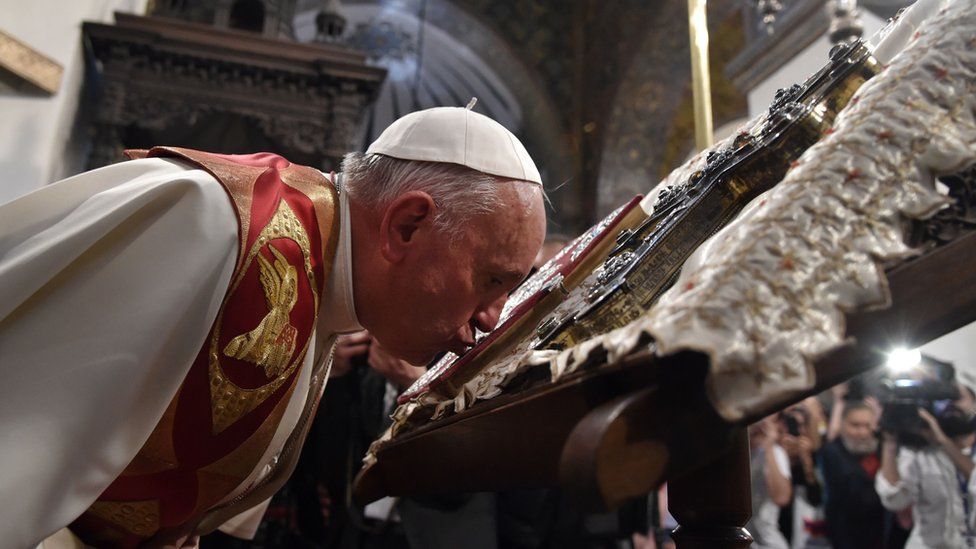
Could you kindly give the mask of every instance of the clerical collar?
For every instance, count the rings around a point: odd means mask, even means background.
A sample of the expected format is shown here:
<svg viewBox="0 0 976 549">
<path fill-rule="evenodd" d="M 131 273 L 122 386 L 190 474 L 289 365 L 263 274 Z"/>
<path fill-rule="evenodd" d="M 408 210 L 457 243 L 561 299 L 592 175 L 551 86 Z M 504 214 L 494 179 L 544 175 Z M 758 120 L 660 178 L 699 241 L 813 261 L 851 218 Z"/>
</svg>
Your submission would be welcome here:
<svg viewBox="0 0 976 549">
<path fill-rule="evenodd" d="M 350 214 L 348 195 L 341 187 L 343 180 L 342 173 L 334 179 L 327 175 L 336 187 L 339 200 L 339 233 L 337 247 L 323 305 L 320 310 L 319 327 L 320 334 L 342 333 L 362 330 L 356 314 L 353 289 Z"/>
</svg>

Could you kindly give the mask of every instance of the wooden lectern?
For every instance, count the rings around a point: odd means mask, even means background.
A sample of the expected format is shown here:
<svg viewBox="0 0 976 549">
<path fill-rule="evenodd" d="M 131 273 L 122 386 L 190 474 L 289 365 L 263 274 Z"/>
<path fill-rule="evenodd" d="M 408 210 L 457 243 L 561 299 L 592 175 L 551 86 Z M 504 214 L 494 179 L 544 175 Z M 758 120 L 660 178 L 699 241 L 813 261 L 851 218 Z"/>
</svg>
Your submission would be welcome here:
<svg viewBox="0 0 976 549">
<path fill-rule="evenodd" d="M 744 425 L 879 365 L 886 351 L 897 345 L 917 346 L 976 320 L 976 228 L 966 220 L 971 204 L 951 223 L 952 240 L 888 271 L 892 307 L 848 316 L 849 344 L 816 362 L 817 382 L 815 388 L 791 396 L 737 425 L 722 420 L 706 399 L 703 382 L 708 360 L 703 354 L 686 352 L 662 358 L 645 349 L 611 366 L 585 370 L 561 382 L 495 398 L 439 422 L 433 422 L 387 444 L 378 452 L 378 462 L 357 480 L 356 497 L 363 502 L 383 496 L 561 486 L 589 509 L 612 508 L 630 498 L 646 494 L 669 481 L 670 509 L 681 525 L 674 535 L 680 549 L 748 547 L 752 539 L 743 527 L 751 516 L 749 450 Z"/>
</svg>

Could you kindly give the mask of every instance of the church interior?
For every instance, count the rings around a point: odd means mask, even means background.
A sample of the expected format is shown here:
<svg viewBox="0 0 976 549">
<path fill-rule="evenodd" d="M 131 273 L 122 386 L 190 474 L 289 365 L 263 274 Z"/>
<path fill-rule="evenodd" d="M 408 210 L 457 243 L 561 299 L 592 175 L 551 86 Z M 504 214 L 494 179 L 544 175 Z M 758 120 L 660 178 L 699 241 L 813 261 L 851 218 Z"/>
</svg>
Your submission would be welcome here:
<svg viewBox="0 0 976 549">
<path fill-rule="evenodd" d="M 481 357 L 447 355 L 399 382 L 360 352 L 333 371 L 292 473 L 248 527 L 217 525 L 172 547 L 233 548 L 727 548 L 973 547 L 976 542 L 971 453 L 975 444 L 938 454 L 951 430 L 930 428 L 918 453 L 953 471 L 939 516 L 956 537 L 948 545 L 926 540 L 927 506 L 897 499 L 885 453 L 894 416 L 908 408 L 916 422 L 956 405 L 976 434 L 976 171 L 974 46 L 930 46 L 940 28 L 974 30 L 969 0 L 704 0 L 2 0 L 0 38 L 0 206 L 44 190 L 54 182 L 127 161 L 126 150 L 170 146 L 230 155 L 270 152 L 330 175 L 341 171 L 346 153 L 365 152 L 394 120 L 433 107 L 466 107 L 499 123 L 517 137 L 538 167 L 546 198 L 548 255 L 509 297 L 497 329 L 477 341 Z M 962 158 L 933 178 L 931 198 L 914 183 L 897 192 L 866 183 L 864 200 L 821 191 L 834 162 L 846 183 L 872 173 L 859 151 L 889 150 L 886 129 L 873 141 L 855 132 L 885 125 L 886 98 L 921 87 L 889 77 L 913 55 L 935 75 L 905 105 L 932 100 L 925 123 L 896 122 L 932 142 L 947 134 L 945 150 L 918 154 L 917 164 Z M 887 61 L 871 58 L 914 5 L 936 5 Z M 952 398 L 902 388 L 921 369 L 953 386 Z M 775 224 L 762 217 L 766 193 L 788 188 L 767 200 L 782 214 Z M 782 252 L 787 241 L 804 243 L 824 257 Z M 907 163 L 911 153 L 892 152 L 875 163 Z M 47 538 L 38 547 L 78 547 Z M 857 414 L 865 415 L 864 436 L 855 434 Z M 0 316 L 0 334 L 17 318 Z M 898 434 L 899 448 L 915 448 Z"/>
</svg>

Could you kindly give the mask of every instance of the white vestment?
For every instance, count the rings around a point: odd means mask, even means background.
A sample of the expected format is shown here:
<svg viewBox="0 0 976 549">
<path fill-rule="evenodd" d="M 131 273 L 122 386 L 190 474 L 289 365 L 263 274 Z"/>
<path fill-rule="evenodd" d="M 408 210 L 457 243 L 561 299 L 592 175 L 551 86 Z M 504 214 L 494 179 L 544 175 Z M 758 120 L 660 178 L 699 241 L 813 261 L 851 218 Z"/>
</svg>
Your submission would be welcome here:
<svg viewBox="0 0 976 549">
<path fill-rule="evenodd" d="M 66 179 L 0 206 L 0 495 L 0 542 L 5 547 L 31 547 L 77 518 L 127 466 L 155 427 L 199 353 L 228 288 L 239 248 L 237 219 L 229 197 L 215 177 L 180 160 L 151 158 L 120 163 Z M 326 358 L 336 333 L 359 329 L 352 300 L 348 203 L 340 196 L 340 242 L 319 317 L 319 323 L 297 385 L 263 462 L 229 499 L 268 472 L 295 425 L 308 396 L 311 366 Z"/>
</svg>

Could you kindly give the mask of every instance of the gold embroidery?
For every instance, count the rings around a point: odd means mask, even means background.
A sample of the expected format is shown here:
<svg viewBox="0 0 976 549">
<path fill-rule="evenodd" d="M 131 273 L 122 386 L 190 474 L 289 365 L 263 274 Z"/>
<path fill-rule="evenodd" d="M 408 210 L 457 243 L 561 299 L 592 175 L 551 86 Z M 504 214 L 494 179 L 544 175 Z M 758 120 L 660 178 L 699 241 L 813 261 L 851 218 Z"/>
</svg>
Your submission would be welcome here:
<svg viewBox="0 0 976 549">
<path fill-rule="evenodd" d="M 327 178 L 320 171 L 300 165 L 293 164 L 279 173 L 283 183 L 307 196 L 312 203 L 319 232 L 322 237 L 322 245 L 323 257 L 329 259 L 324 266 L 324 279 L 328 281 L 332 264 L 331 259 L 334 255 L 338 243 L 339 225 L 339 217 L 337 213 L 339 197 L 334 184 L 336 176 L 332 174 L 331 179 Z"/>
<path fill-rule="evenodd" d="M 295 392 L 295 384 L 287 389 L 266 419 L 257 430 L 236 448 L 216 461 L 199 469 L 197 473 L 198 485 L 198 495 L 193 514 L 210 510 L 229 495 L 234 492 L 256 467 L 264 455 Z M 236 483 L 228 487 L 223 481 L 229 478 L 236 478 Z"/>
<path fill-rule="evenodd" d="M 247 389 L 240 387 L 228 379 L 221 366 L 218 345 L 224 312 L 223 307 L 218 316 L 210 343 L 209 360 L 209 371 L 213 432 L 218 434 L 258 406 L 283 384 L 304 358 L 308 348 L 310 337 L 292 362 L 288 363 L 295 344 L 291 342 L 289 354 L 285 355 L 282 348 L 269 352 L 269 356 L 281 354 L 280 362 L 272 357 L 267 365 L 256 362 L 265 367 L 265 373 L 271 376 L 268 384 L 254 389 Z M 270 243 L 273 239 L 284 238 L 292 240 L 300 247 L 304 261 L 304 268 L 313 296 L 313 327 L 318 314 L 319 298 L 311 263 L 310 240 L 301 222 L 286 202 L 282 200 L 270 222 L 264 228 L 249 251 L 240 270 L 234 280 L 228 295 L 233 295 L 254 259 L 267 262 L 258 252 L 267 245 L 276 257 L 276 263 L 282 261 L 282 266 L 294 269 Z M 269 317 L 275 304 L 282 305 L 279 295 L 273 305 L 269 297 Z M 230 354 L 237 349 L 233 340 L 224 351 Z M 268 287 L 262 270 L 262 281 L 267 295 Z M 297 271 L 294 276 L 295 290 L 297 294 Z M 270 340 L 277 344 L 277 336 Z M 288 310 L 295 304 L 291 301 Z"/>
<path fill-rule="evenodd" d="M 90 511 L 93 515 L 118 526 L 133 534 L 143 537 L 151 536 L 159 530 L 159 504 L 157 500 L 149 500 L 145 501 L 97 501 L 91 505 Z"/>
<path fill-rule="evenodd" d="M 231 340 L 224 350 L 226 356 L 248 361 L 263 367 L 267 378 L 271 379 L 285 370 L 294 351 L 297 338 L 297 329 L 289 323 L 290 314 L 297 301 L 297 271 L 273 245 L 269 244 L 268 248 L 275 257 L 273 265 L 259 253 L 256 257 L 260 268 L 260 279 L 265 295 L 269 311 L 256 328 Z"/>
</svg>

